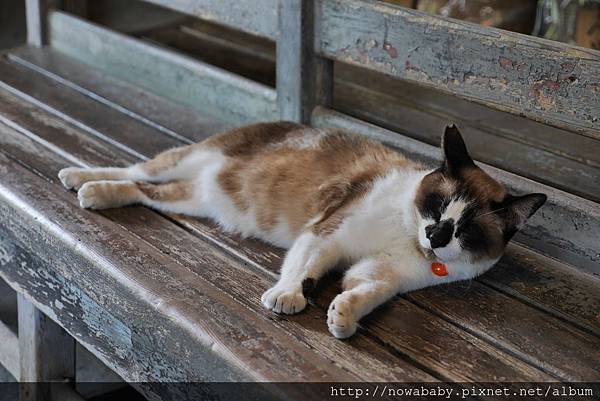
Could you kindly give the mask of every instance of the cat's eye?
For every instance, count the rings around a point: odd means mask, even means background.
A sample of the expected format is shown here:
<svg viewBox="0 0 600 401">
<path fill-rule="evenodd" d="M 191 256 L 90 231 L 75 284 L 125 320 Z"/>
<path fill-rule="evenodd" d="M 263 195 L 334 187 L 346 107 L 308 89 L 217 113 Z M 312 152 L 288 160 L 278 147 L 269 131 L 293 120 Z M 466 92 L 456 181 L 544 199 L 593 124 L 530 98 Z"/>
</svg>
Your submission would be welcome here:
<svg viewBox="0 0 600 401">
<path fill-rule="evenodd" d="M 487 245 L 487 238 L 484 231 L 479 224 L 475 223 L 468 223 L 457 227 L 455 235 L 458 238 L 460 238 L 460 242 L 463 248 L 469 250 L 474 251 L 484 249 Z"/>
<path fill-rule="evenodd" d="M 442 195 L 438 193 L 433 192 L 426 195 L 423 204 L 423 209 L 422 213 L 424 216 L 432 218 L 438 221 L 441 219 L 441 215 L 447 206 L 448 202 Z"/>
</svg>

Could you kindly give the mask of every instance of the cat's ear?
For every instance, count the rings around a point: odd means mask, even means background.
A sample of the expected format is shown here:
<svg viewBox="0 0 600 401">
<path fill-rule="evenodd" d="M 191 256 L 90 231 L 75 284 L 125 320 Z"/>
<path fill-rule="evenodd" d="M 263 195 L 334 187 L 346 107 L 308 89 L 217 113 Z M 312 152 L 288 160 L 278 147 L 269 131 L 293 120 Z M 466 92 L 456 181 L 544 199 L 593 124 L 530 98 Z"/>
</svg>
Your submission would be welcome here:
<svg viewBox="0 0 600 401">
<path fill-rule="evenodd" d="M 547 195 L 540 193 L 534 193 L 521 196 L 516 196 L 508 195 L 502 204 L 501 208 L 496 212 L 504 219 L 504 238 L 507 243 L 524 225 L 527 221 L 547 200 Z"/>
<path fill-rule="evenodd" d="M 453 124 L 446 127 L 442 140 L 441 146 L 444 154 L 444 162 L 443 169 L 451 175 L 456 175 L 462 169 L 468 167 L 475 167 L 475 164 L 469 154 L 464 141 L 457 127 Z"/>
</svg>

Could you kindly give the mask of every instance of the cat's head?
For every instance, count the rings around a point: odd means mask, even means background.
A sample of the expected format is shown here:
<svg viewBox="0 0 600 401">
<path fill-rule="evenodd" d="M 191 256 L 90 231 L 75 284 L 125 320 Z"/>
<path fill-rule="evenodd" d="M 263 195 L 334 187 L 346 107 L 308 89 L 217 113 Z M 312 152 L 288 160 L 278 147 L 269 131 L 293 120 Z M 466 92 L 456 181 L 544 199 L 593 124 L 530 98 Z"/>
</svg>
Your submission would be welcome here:
<svg viewBox="0 0 600 401">
<path fill-rule="evenodd" d="M 429 253 L 435 254 L 435 258 L 443 262 L 460 262 L 492 265 L 502 254 L 509 240 L 544 203 L 548 197 L 544 194 L 534 193 L 522 196 L 515 196 L 508 193 L 504 186 L 492 178 L 475 164 L 469 154 L 459 130 L 453 125 L 446 128 L 442 141 L 444 160 L 443 165 L 423 178 L 417 191 L 415 201 L 418 217 L 418 243 Z"/>
</svg>

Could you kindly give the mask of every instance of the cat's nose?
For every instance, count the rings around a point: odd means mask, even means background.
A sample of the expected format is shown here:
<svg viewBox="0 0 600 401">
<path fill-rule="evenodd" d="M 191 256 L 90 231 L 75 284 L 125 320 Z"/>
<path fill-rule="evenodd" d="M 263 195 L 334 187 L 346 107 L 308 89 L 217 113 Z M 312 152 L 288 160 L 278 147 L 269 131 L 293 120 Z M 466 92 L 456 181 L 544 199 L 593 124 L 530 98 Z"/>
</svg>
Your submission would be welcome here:
<svg viewBox="0 0 600 401">
<path fill-rule="evenodd" d="M 425 232 L 427 239 L 429 239 L 432 250 L 433 249 L 446 246 L 450 242 L 454 229 L 454 223 L 453 219 L 449 219 L 438 222 L 438 223 L 429 225 L 425 227 Z"/>
</svg>

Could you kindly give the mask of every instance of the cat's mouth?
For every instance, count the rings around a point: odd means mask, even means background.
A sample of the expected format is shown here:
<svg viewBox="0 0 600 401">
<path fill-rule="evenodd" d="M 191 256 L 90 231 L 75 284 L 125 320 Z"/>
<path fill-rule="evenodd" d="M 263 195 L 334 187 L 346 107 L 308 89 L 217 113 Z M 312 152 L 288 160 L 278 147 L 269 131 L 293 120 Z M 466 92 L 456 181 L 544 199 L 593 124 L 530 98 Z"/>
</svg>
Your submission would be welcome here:
<svg viewBox="0 0 600 401">
<path fill-rule="evenodd" d="M 433 250 L 429 248 L 426 248 L 421 245 L 417 242 L 417 247 L 419 250 L 427 260 L 432 261 L 434 261 L 438 259 Z"/>
</svg>

